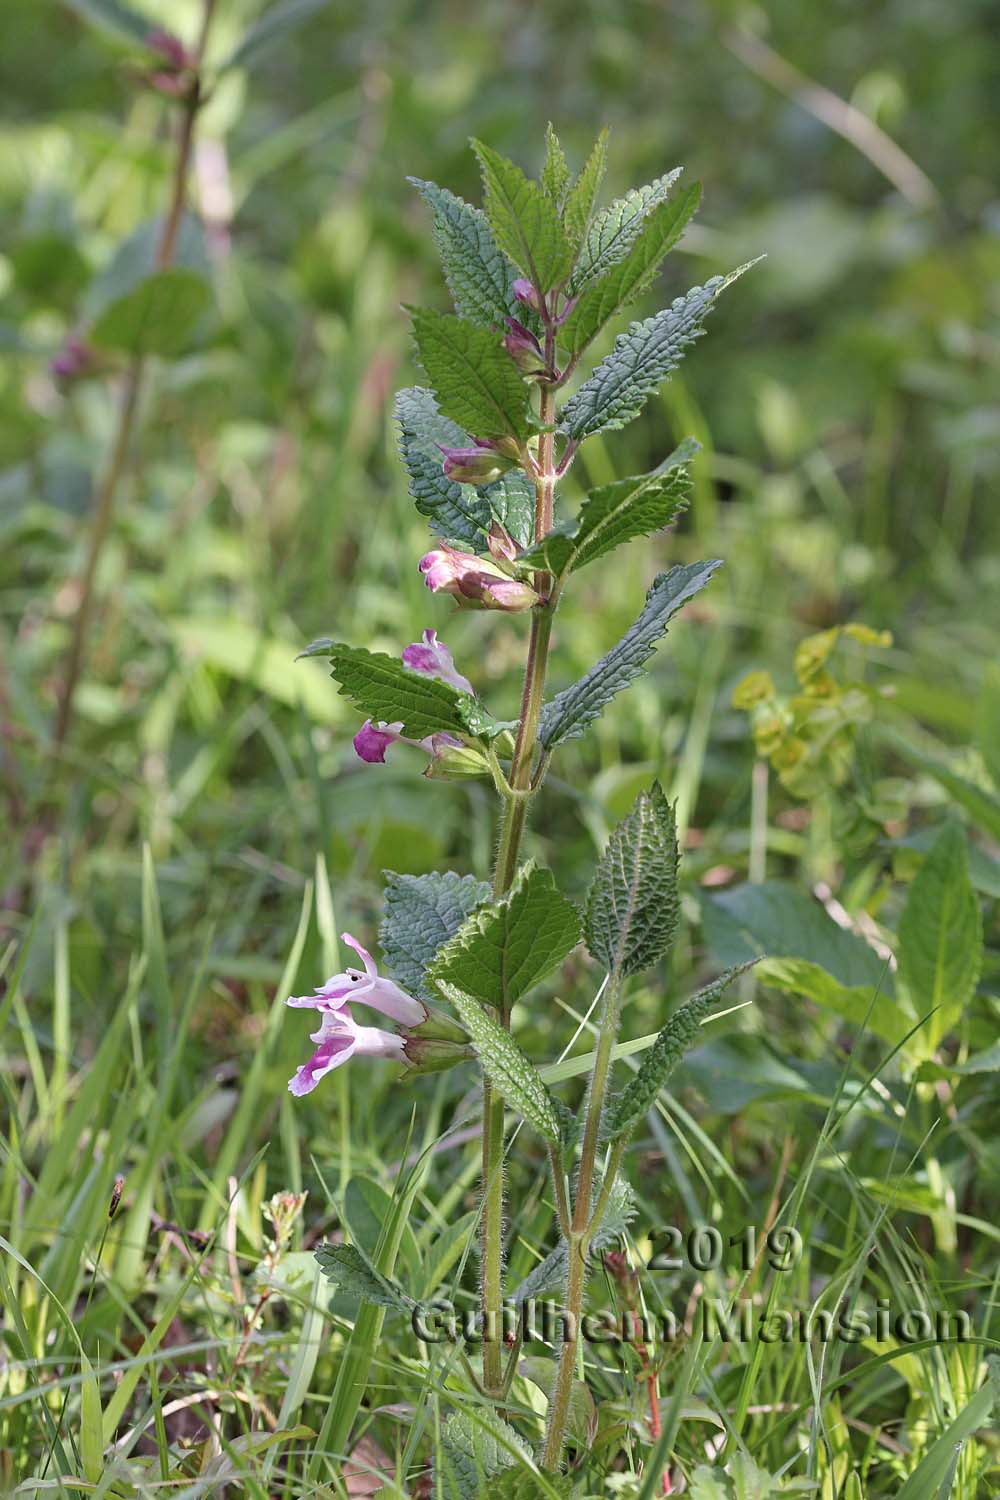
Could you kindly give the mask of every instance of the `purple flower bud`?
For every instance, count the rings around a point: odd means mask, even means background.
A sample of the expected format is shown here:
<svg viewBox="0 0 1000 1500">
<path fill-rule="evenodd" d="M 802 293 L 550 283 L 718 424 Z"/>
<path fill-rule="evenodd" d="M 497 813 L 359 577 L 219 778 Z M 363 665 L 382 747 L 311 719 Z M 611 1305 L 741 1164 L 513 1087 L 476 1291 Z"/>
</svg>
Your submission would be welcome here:
<svg viewBox="0 0 1000 1500">
<path fill-rule="evenodd" d="M 498 520 L 494 519 L 491 524 L 487 538 L 488 545 L 491 556 L 499 563 L 512 561 L 516 558 L 518 550 L 517 544 Z"/>
<path fill-rule="evenodd" d="M 515 298 L 537 312 L 541 312 L 542 304 L 540 296 L 532 283 L 528 279 L 519 278 L 512 283 L 512 290 Z"/>
<path fill-rule="evenodd" d="M 426 555 L 420 561 L 419 567 L 431 592 L 448 592 L 462 604 L 514 612 L 526 610 L 538 603 L 539 596 L 529 584 L 511 576 L 496 565 L 473 554 L 463 553 L 444 544 Z"/>
<path fill-rule="evenodd" d="M 511 466 L 511 462 L 496 451 L 493 446 L 485 441 L 476 440 L 476 445 L 470 448 L 449 448 L 442 445 L 437 445 L 445 456 L 443 466 L 445 475 L 456 482 L 486 485 L 493 483 Z"/>
<path fill-rule="evenodd" d="M 177 36 L 163 28 L 153 28 L 146 37 L 146 45 L 153 51 L 158 53 L 176 71 L 192 68 L 197 64 L 194 55 Z"/>
<path fill-rule="evenodd" d="M 77 334 L 69 334 L 62 347 L 51 361 L 49 367 L 52 375 L 60 384 L 67 384 L 88 374 L 95 364 L 94 350 Z"/>
<path fill-rule="evenodd" d="M 504 345 L 519 370 L 524 374 L 530 376 L 546 373 L 546 364 L 543 352 L 538 340 L 533 333 L 517 320 L 509 317 L 507 320 L 509 331 L 504 338 Z"/>
<path fill-rule="evenodd" d="M 579 294 L 569 298 L 562 309 L 555 321 L 555 326 L 559 327 L 566 321 L 579 299 Z"/>
</svg>

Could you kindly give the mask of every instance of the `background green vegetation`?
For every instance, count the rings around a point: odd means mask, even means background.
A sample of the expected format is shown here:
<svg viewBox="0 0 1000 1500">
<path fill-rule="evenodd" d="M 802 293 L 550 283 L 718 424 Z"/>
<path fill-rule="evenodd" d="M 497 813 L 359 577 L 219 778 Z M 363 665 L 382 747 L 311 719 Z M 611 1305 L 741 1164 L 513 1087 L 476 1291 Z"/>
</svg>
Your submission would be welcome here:
<svg viewBox="0 0 1000 1500">
<path fill-rule="evenodd" d="M 323 1427 L 347 1325 L 321 1322 L 304 1249 L 346 1224 L 373 1244 L 402 1161 L 468 1115 L 464 1069 L 400 1090 L 386 1067 L 346 1070 L 294 1105 L 283 1089 L 305 1046 L 305 1026 L 279 1005 L 338 966 L 335 933 L 375 937 L 382 869 L 488 871 L 495 828 L 488 788 L 425 783 L 405 748 L 381 768 L 362 768 L 349 746 L 357 721 L 317 663 L 293 655 L 321 633 L 394 652 L 433 625 L 498 714 L 515 711 L 525 629 L 518 619 L 463 614 L 427 594 L 415 568 L 426 541 L 394 452 L 390 394 L 414 377 L 402 301 L 446 305 L 423 208 L 404 176 L 429 177 L 478 202 L 471 134 L 535 169 L 549 117 L 578 163 L 603 122 L 612 124 L 610 193 L 680 164 L 705 187 L 702 211 L 645 309 L 758 253 L 769 259 L 729 293 L 681 370 L 629 431 L 587 445 L 572 486 L 643 471 L 691 431 L 702 441 L 693 508 L 674 536 L 639 543 L 568 599 L 557 620 L 556 676 L 566 683 L 623 632 L 657 567 L 712 554 L 727 565 L 639 683 L 607 712 L 592 739 L 564 750 L 528 838 L 570 894 L 581 894 L 609 827 L 655 774 L 681 805 L 687 926 L 667 976 L 633 994 L 627 1029 L 651 1032 L 670 1003 L 754 942 L 861 984 L 836 921 L 894 943 L 910 879 L 946 816 L 963 822 L 988 944 L 976 998 L 951 1017 L 938 1074 L 917 1081 L 858 1020 L 764 982 L 693 1060 L 636 1146 L 637 1244 L 658 1223 L 760 1224 L 792 1191 L 807 1257 L 774 1294 L 801 1306 L 863 1274 L 862 1297 L 968 1309 L 979 1333 L 996 1337 L 998 1140 L 996 1065 L 1000 803 L 1000 527 L 995 516 L 1000 402 L 996 76 L 986 3 L 768 4 L 746 16 L 723 4 L 329 5 L 224 78 L 200 121 L 193 199 L 206 215 L 214 306 L 178 360 L 150 364 L 136 443 L 99 574 L 99 604 L 71 736 L 54 763 L 48 750 L 94 487 L 112 431 L 115 386 L 103 377 L 60 392 L 47 369 L 124 239 L 166 202 L 175 108 L 137 83 L 136 55 L 62 7 L 7 0 L 0 74 L 6 117 L 0 136 L 0 678 L 4 916 L 0 1229 L 8 1243 L 0 1382 L 0 1471 L 6 1481 L 83 1472 L 102 1417 L 149 1428 L 104 1495 L 197 1471 L 204 1454 L 182 1446 L 215 1426 L 217 1483 L 238 1472 L 247 1494 L 310 1493 L 303 1476 L 335 1485 L 339 1464 L 301 1434 L 256 1455 L 250 1429 Z M 816 1479 L 823 1498 L 891 1496 L 983 1380 L 976 1345 L 873 1365 L 873 1351 L 705 1347 L 675 1354 L 662 1386 L 687 1392 L 676 1445 L 683 1470 L 704 1461 L 718 1411 L 763 1469 Z M 895 646 L 866 653 L 866 679 L 884 690 L 843 776 L 798 799 L 762 771 L 732 688 L 754 667 L 789 691 L 800 638 L 853 617 L 893 633 Z M 476 1148 L 461 1137 L 427 1161 L 400 1254 L 410 1286 L 435 1285 L 442 1232 L 473 1204 Z M 541 1163 L 522 1139 L 513 1171 L 512 1274 L 523 1275 L 552 1240 Z M 389 1322 L 372 1370 L 370 1407 L 440 1395 L 403 1326 Z M 534 1054 L 557 1056 L 592 997 L 582 965 L 578 985 L 520 1019 Z M 411 1480 L 435 1445 L 435 1404 L 421 1418 L 374 1417 L 370 1435 Z M 285 1271 L 267 1266 L 262 1201 L 305 1186 L 310 1193 Z M 626 1354 L 593 1377 L 595 1395 L 635 1410 L 626 1469 L 648 1446 L 636 1360 Z M 994 1494 L 1000 1456 L 983 1432 L 950 1476 L 960 1497 Z M 729 910 L 712 897 L 763 877 L 788 882 L 794 898 Z M 230 51 L 256 7 L 221 0 L 209 57 Z M 826 124 L 827 96 L 787 97 L 811 79 L 854 107 L 848 142 Z M 659 1274 L 646 1294 L 683 1310 L 694 1276 Z M 842 1113 L 868 1074 L 885 1066 L 885 1097 Z M 116 1173 L 125 1174 L 123 1208 L 108 1231 L 107 1205 Z M 191 36 L 197 7 L 176 4 L 169 25 Z M 220 1234 L 210 1254 L 172 1227 Z M 874 122 L 906 152 L 887 160 Z"/>
</svg>

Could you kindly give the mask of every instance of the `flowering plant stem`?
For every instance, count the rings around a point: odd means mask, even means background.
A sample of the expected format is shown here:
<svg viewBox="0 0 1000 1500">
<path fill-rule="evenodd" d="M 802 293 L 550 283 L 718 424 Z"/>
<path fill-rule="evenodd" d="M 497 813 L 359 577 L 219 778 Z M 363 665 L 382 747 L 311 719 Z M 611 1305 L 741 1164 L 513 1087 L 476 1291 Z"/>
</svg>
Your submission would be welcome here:
<svg viewBox="0 0 1000 1500">
<path fill-rule="evenodd" d="M 554 605 L 547 599 L 548 574 L 538 574 L 534 583 L 543 601 L 533 609 L 523 690 L 520 723 L 511 766 L 510 795 L 506 797 L 493 878 L 494 898 L 503 897 L 515 878 L 530 798 L 537 789 L 531 778 L 550 645 Z M 503 1300 L 504 1132 L 504 1103 L 484 1076 L 483 1099 L 481 1257 L 483 1327 L 489 1332 L 484 1344 L 483 1381 L 488 1394 L 499 1395 L 503 1387 L 502 1350 L 498 1338 Z M 551 431 L 555 406 L 554 391 L 545 385 L 540 389 L 539 420 L 543 430 L 539 441 L 535 499 L 535 538 L 539 541 L 551 527 L 555 476 L 553 435 Z M 546 332 L 546 352 L 551 361 L 555 334 L 550 325 Z M 509 1012 L 500 1016 L 504 1026 L 509 1028 Z"/>
</svg>

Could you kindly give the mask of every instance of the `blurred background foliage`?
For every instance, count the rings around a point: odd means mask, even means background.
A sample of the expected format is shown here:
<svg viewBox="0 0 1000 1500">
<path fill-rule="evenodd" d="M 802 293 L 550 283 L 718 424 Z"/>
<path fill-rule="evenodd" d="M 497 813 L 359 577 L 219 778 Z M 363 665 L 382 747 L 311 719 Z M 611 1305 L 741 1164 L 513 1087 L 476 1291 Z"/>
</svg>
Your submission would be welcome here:
<svg viewBox="0 0 1000 1500">
<path fill-rule="evenodd" d="M 515 709 L 525 632 L 519 619 L 451 613 L 417 575 L 427 531 L 407 497 L 391 419 L 391 393 L 415 378 L 402 302 L 446 303 L 424 209 L 405 176 L 429 177 L 478 202 L 471 134 L 535 169 L 549 118 L 578 164 L 603 122 L 612 125 L 610 194 L 679 165 L 705 185 L 701 216 L 636 315 L 758 253 L 768 259 L 728 295 L 681 370 L 628 432 L 588 444 L 566 491 L 652 466 L 689 431 L 701 440 L 693 505 L 675 535 L 634 544 L 572 592 L 558 616 L 555 677 L 568 682 L 630 624 L 649 579 L 667 561 L 719 554 L 725 575 L 673 631 L 646 679 L 610 709 L 591 738 L 562 752 L 530 839 L 577 895 L 609 826 L 655 773 L 678 800 L 687 843 L 689 937 L 674 963 L 681 977 L 707 958 L 695 894 L 772 875 L 835 893 L 845 911 L 894 925 L 901 887 L 950 793 L 939 768 L 985 791 L 998 774 L 1000 594 L 1000 202 L 995 179 L 998 79 L 988 0 L 837 0 L 833 5 L 623 2 L 327 5 L 222 76 L 201 115 L 179 262 L 208 269 L 213 300 L 174 359 L 148 361 L 136 438 L 99 568 L 96 611 L 71 735 L 55 759 L 49 750 L 95 487 L 113 434 L 119 355 L 85 379 L 57 381 L 50 364 L 122 287 L 121 245 L 168 200 L 177 106 L 143 84 L 144 59 L 83 14 L 103 7 L 7 0 L 0 71 L 5 116 L 0 135 L 0 623 L 5 907 L 13 938 L 37 921 L 21 984 L 39 1002 L 18 1076 L 37 1083 L 68 1038 L 73 1069 L 91 1058 L 139 950 L 156 961 L 139 988 L 150 1023 L 167 995 L 193 1026 L 180 1086 L 188 1120 L 178 1148 L 210 1163 L 260 1036 L 270 1037 L 258 1119 L 243 1122 L 229 1171 L 281 1124 L 282 1154 L 272 1186 L 296 1185 L 294 1129 L 280 1095 L 303 1038 L 268 1033 L 266 1016 L 319 853 L 330 871 L 338 925 L 374 934 L 382 868 L 488 870 L 495 830 L 488 788 L 424 783 L 418 757 L 400 747 L 385 767 L 361 767 L 349 744 L 357 722 L 318 663 L 294 654 L 321 633 L 395 652 L 432 625 L 501 716 Z M 804 801 L 766 775 L 732 691 L 752 668 L 794 689 L 793 656 L 801 638 L 852 619 L 892 634 L 894 644 L 849 657 L 845 673 L 879 689 L 846 768 Z M 828 1033 L 769 996 L 767 1028 L 794 1053 L 826 1057 Z M 343 1148 L 346 1091 L 299 1109 L 321 1157 Z M 208 64 L 228 55 L 258 10 L 251 0 L 219 0 Z M 362 1100 L 355 1148 L 375 1172 L 381 1075 Z M 751 1187 L 767 1196 L 772 1155 L 759 1117 L 733 1142 L 762 1173 Z M 973 851 L 976 887 L 992 904 L 1000 893 L 994 826 Z M 328 930 L 307 928 L 300 983 L 326 972 Z M 141 874 L 144 841 L 155 865 L 167 945 L 149 947 L 158 927 Z M 179 1168 L 164 1188 L 179 1216 L 202 1189 Z M 163 1064 L 168 1034 L 131 1059 L 139 1078 Z M 201 7 L 176 0 L 168 24 L 190 39 Z M 551 1054 L 565 1038 L 557 1011 L 535 1022 Z M 733 1102 L 706 1066 L 700 1084 L 714 1109 Z"/>
</svg>

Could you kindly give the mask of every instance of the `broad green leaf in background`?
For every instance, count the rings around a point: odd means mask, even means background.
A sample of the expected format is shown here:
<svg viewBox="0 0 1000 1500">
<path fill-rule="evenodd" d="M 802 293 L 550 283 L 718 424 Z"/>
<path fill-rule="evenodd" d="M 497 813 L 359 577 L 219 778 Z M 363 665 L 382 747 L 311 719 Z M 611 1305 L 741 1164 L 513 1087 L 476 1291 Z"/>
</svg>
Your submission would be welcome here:
<svg viewBox="0 0 1000 1500">
<path fill-rule="evenodd" d="M 623 978 L 653 964 L 669 950 L 675 934 L 680 908 L 678 885 L 678 850 L 674 812 L 657 781 L 649 790 L 640 793 L 630 814 L 613 830 L 588 893 L 584 927 L 588 950 L 611 974 Z"/>
<path fill-rule="evenodd" d="M 606 1126 L 609 1136 L 613 1138 L 630 1129 L 649 1109 L 686 1053 L 701 1038 L 701 1022 L 736 979 L 757 961 L 753 960 L 730 970 L 699 991 L 674 1012 L 660 1032 L 652 1048 L 644 1055 L 638 1071 L 609 1105 Z"/>
<path fill-rule="evenodd" d="M 562 214 L 563 226 L 567 237 L 574 251 L 578 250 L 590 226 L 596 200 L 605 172 L 607 160 L 608 131 L 605 127 L 600 133 L 579 177 L 567 193 Z"/>
<path fill-rule="evenodd" d="M 730 967 L 754 956 L 766 955 L 768 959 L 802 958 L 823 969 L 847 989 L 867 987 L 890 997 L 895 991 L 889 962 L 857 934 L 837 924 L 816 899 L 792 883 L 773 880 L 739 886 L 718 895 L 701 897 L 702 920 L 708 948 L 718 961 Z"/>
<path fill-rule="evenodd" d="M 981 691 L 976 711 L 975 728 L 975 741 L 994 785 L 1000 790 L 1000 667 L 994 665 L 985 672 Z"/>
<path fill-rule="evenodd" d="M 899 970 L 917 1014 L 935 1011 L 922 1035 L 928 1051 L 933 1053 L 942 1037 L 960 1021 L 974 993 L 982 965 L 983 937 L 978 903 L 967 872 L 965 834 L 956 820 L 944 826 L 913 880 L 899 926 Z"/>
<path fill-rule="evenodd" d="M 518 1111 L 543 1139 L 557 1147 L 560 1140 L 559 1120 L 553 1100 L 533 1064 L 512 1036 L 479 1001 L 448 981 L 438 980 L 436 986 L 454 1008 L 468 1033 L 485 1074 L 507 1104 Z"/>
<path fill-rule="evenodd" d="M 412 1310 L 414 1302 L 397 1283 L 381 1274 L 366 1256 L 356 1246 L 345 1244 L 323 1244 L 315 1251 L 315 1258 L 326 1277 L 342 1291 L 362 1301 L 404 1312 Z"/>
<path fill-rule="evenodd" d="M 340 686 L 340 694 L 350 699 L 363 714 L 379 722 L 400 724 L 403 736 L 418 740 L 440 731 L 463 732 L 464 724 L 457 711 L 458 701 L 463 695 L 444 682 L 410 670 L 397 658 L 336 642 L 316 641 L 303 652 L 302 656 L 325 655 L 329 657 L 331 674 Z"/>
<path fill-rule="evenodd" d="M 696 287 L 651 318 L 631 325 L 616 339 L 612 352 L 598 365 L 577 392 L 570 398 L 560 415 L 560 428 L 577 441 L 601 431 L 622 427 L 639 415 L 646 401 L 679 363 L 687 346 L 703 332 L 702 323 L 722 291 L 746 272 L 754 262 L 747 263 L 725 276 L 712 277 L 704 286 Z"/>
<path fill-rule="evenodd" d="M 919 1018 L 894 995 L 871 985 L 845 986 L 818 964 L 797 958 L 766 958 L 757 973 L 763 983 L 812 1001 L 857 1026 L 865 1025 L 873 1032 L 894 1046 L 901 1042 Z M 886 975 L 890 978 L 888 964 L 884 964 Z"/>
<path fill-rule="evenodd" d="M 267 5 L 256 22 L 251 25 L 236 48 L 221 65 L 222 69 L 250 66 L 274 47 L 284 42 L 294 31 L 332 3 L 332 0 L 277 0 L 274 4 Z"/>
<path fill-rule="evenodd" d="M 153 26 L 148 18 L 134 11 L 119 0 L 63 0 L 67 7 L 85 22 L 116 37 L 121 41 L 131 44 L 136 42 L 145 43 Z"/>
<path fill-rule="evenodd" d="M 107 263 L 86 288 L 81 307 L 81 315 L 86 322 L 93 324 L 115 304 L 137 288 L 159 269 L 158 255 L 164 229 L 164 221 L 160 216 L 145 220 L 120 242 Z M 194 214 L 186 212 L 181 219 L 174 246 L 171 265 L 194 273 L 207 282 L 211 279 L 212 267 L 203 226 Z"/>
<path fill-rule="evenodd" d="M 437 956 L 429 974 L 432 982 L 447 981 L 482 1002 L 501 1009 L 508 1009 L 561 962 L 580 939 L 580 916 L 575 906 L 558 891 L 551 871 L 528 864 L 521 868 L 510 891 L 500 901 L 476 908 Z"/>
<path fill-rule="evenodd" d="M 498 245 L 543 294 L 567 276 L 573 264 L 573 248 L 564 232 L 556 206 L 538 184 L 528 179 L 518 166 L 483 143 L 474 140 L 472 144 L 480 163 L 485 191 L 485 210 Z"/>
<path fill-rule="evenodd" d="M 529 432 L 528 387 L 505 349 L 498 333 L 475 325 L 452 314 L 441 314 L 428 309 L 410 308 L 418 357 L 432 384 L 440 411 L 480 439 L 510 436 L 523 440 Z"/>
<path fill-rule="evenodd" d="M 164 357 L 175 357 L 184 351 L 212 300 L 211 286 L 203 277 L 184 267 L 171 267 L 153 273 L 104 310 L 89 332 L 90 342 L 99 348 Z"/>
<path fill-rule="evenodd" d="M 648 590 L 644 607 L 637 620 L 612 650 L 573 685 L 559 693 L 543 707 L 538 736 L 548 751 L 567 740 L 579 737 L 612 699 L 638 676 L 676 613 L 707 584 L 721 563 L 718 559 L 673 567 L 668 573 L 658 575 Z"/>
<path fill-rule="evenodd" d="M 586 498 L 576 519 L 559 524 L 543 540 L 519 554 L 519 562 L 560 575 L 576 570 L 639 535 L 649 535 L 670 525 L 683 511 L 687 503 L 689 480 L 685 465 L 697 453 L 699 446 L 693 439 L 687 439 L 655 470 L 648 474 L 616 481 L 593 490 Z"/>
<path fill-rule="evenodd" d="M 574 294 L 602 277 L 627 255 L 640 231 L 645 216 L 666 197 L 682 170 L 678 168 L 641 188 L 630 190 L 623 198 L 616 200 L 596 216 L 587 234 L 569 283 L 569 290 Z"/>
<path fill-rule="evenodd" d="M 403 988 L 429 1002 L 437 1001 L 438 995 L 425 979 L 426 970 L 439 950 L 460 927 L 472 910 L 491 896 L 489 883 L 448 871 L 415 876 L 387 871 L 383 915 L 379 931 L 379 941 L 388 970 Z"/>
<path fill-rule="evenodd" d="M 518 312 L 519 304 L 511 291 L 517 273 L 497 246 L 485 214 L 455 195 L 433 183 L 416 178 L 408 178 L 434 212 L 433 236 L 457 312 L 463 317 L 488 328 L 503 328 L 505 318 Z"/>
<path fill-rule="evenodd" d="M 574 354 L 583 350 L 610 320 L 650 285 L 666 255 L 679 239 L 700 202 L 701 186 L 695 182 L 676 197 L 659 203 L 641 223 L 639 232 L 628 254 L 596 283 L 589 286 L 581 294 L 559 334 L 560 346 Z"/>
</svg>

